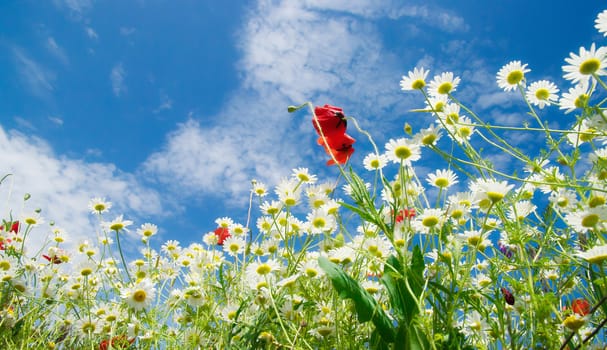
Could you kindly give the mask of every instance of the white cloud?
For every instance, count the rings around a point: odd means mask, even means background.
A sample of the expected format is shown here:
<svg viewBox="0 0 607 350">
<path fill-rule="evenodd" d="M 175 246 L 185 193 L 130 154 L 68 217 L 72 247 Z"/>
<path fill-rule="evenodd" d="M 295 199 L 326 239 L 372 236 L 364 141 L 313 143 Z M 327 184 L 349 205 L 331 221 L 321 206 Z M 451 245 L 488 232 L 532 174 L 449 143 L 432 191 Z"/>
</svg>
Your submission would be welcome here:
<svg viewBox="0 0 607 350">
<path fill-rule="evenodd" d="M 53 90 L 54 90 L 53 83 L 55 79 L 55 73 L 49 70 L 31 58 L 20 48 L 14 47 L 13 49 L 13 53 L 22 82 L 31 94 L 43 98 L 48 98 Z"/>
<path fill-rule="evenodd" d="M 94 29 L 90 27 L 86 27 L 85 30 L 86 33 L 89 38 L 94 39 L 98 39 L 98 35 Z"/>
<path fill-rule="evenodd" d="M 155 108 L 152 112 L 156 114 L 166 110 L 168 110 L 172 109 L 173 103 L 172 99 L 169 98 L 169 96 L 163 93 L 162 95 L 161 93 L 161 101 L 159 106 Z"/>
<path fill-rule="evenodd" d="M 135 33 L 136 32 L 136 28 L 130 27 L 120 27 L 120 34 L 124 36 L 129 36 Z"/>
<path fill-rule="evenodd" d="M 46 42 L 45 46 L 50 53 L 63 64 L 68 65 L 69 61 L 68 57 L 63 49 L 57 43 L 53 37 L 49 37 Z"/>
<path fill-rule="evenodd" d="M 67 10 L 69 15 L 75 20 L 81 20 L 86 13 L 92 8 L 93 4 L 93 0 L 52 0 L 55 6 L 61 9 Z"/>
<path fill-rule="evenodd" d="M 122 63 L 117 63 L 112 69 L 110 75 L 110 79 L 112 86 L 113 91 L 115 96 L 119 96 L 123 94 L 127 90 L 126 86 L 124 82 L 124 78 L 126 74 Z"/>
<path fill-rule="evenodd" d="M 301 163 L 312 157 L 315 166 L 323 164 L 327 158 L 321 148 L 314 143 L 315 136 L 310 126 L 309 113 L 301 113 L 291 116 L 285 112 L 286 106 L 312 100 L 319 104 L 330 103 L 344 106 L 348 115 L 358 116 L 362 126 L 377 132 L 403 122 L 400 115 L 385 111 L 399 107 L 407 98 L 399 91 L 398 83 L 402 74 L 399 60 L 384 49 L 381 35 L 376 25 L 376 18 L 393 13 L 390 1 L 279 1 L 262 0 L 249 12 L 238 39 L 242 57 L 237 66 L 242 72 L 242 85 L 227 102 L 225 109 L 212 119 L 218 121 L 211 125 L 204 121 L 208 116 L 188 120 L 169 135 L 163 148 L 148 158 L 143 167 L 145 173 L 178 190 L 195 196 L 207 194 L 226 194 L 237 198 L 249 189 L 249 181 L 253 176 L 270 183 L 288 174 L 292 167 L 307 165 Z"/>
<path fill-rule="evenodd" d="M 62 118 L 54 116 L 49 116 L 48 119 L 53 123 L 59 126 L 62 126 L 64 124 L 64 120 Z"/>
<path fill-rule="evenodd" d="M 36 128 L 32 122 L 19 116 L 15 116 L 13 119 L 20 128 L 21 129 L 36 130 Z"/>
<path fill-rule="evenodd" d="M 3 165 L 1 177 L 8 173 L 13 175 L 0 185 L 0 216 L 6 219 L 10 213 L 17 218 L 38 208 L 42 209 L 41 214 L 47 223 L 51 221 L 68 231 L 71 241 L 70 246 L 81 239 L 90 239 L 94 236 L 97 220 L 88 213 L 87 204 L 92 197 L 104 196 L 115 204 L 115 209 L 108 219 L 122 212 L 144 215 L 163 215 L 163 205 L 159 194 L 141 184 L 135 175 L 121 172 L 113 164 L 99 163 L 86 163 L 80 160 L 56 155 L 47 143 L 43 140 L 14 131 L 6 131 L 0 126 L 0 161 Z M 31 237 L 31 251 L 42 244 L 49 230 L 41 226 Z M 32 194 L 27 202 L 23 203 L 23 198 L 26 193 Z"/>
<path fill-rule="evenodd" d="M 417 19 L 430 26 L 436 27 L 447 32 L 464 32 L 470 29 L 469 27 L 465 22 L 464 18 L 446 9 L 424 4 L 425 5 L 408 5 L 387 9 L 389 12 L 389 17 L 396 19 L 403 17 L 409 17 Z"/>
</svg>

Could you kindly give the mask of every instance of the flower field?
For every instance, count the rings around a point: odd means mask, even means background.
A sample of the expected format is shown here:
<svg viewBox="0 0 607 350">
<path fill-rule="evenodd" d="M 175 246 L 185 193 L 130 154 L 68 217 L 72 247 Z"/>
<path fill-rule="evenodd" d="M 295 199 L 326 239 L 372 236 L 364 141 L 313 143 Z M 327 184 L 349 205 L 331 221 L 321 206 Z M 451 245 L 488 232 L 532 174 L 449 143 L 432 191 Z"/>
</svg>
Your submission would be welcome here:
<svg viewBox="0 0 607 350">
<path fill-rule="evenodd" d="M 156 245 L 157 226 L 151 223 L 135 223 L 112 211 L 112 203 L 103 198 L 92 198 L 88 209 L 99 221 L 89 240 L 71 251 L 64 248 L 65 233 L 36 213 L 16 218 L 4 217 L 0 230 L 0 343 L 3 349 L 515 349 L 602 349 L 607 340 L 607 129 L 606 99 L 607 47 L 593 43 L 564 59 L 563 78 L 571 85 L 565 87 L 548 80 L 533 80 L 533 67 L 515 59 L 496 72 L 496 84 L 508 94 L 517 95 L 531 122 L 518 126 L 490 125 L 457 95 L 458 86 L 465 83 L 453 72 L 442 72 L 430 79 L 426 67 L 416 67 L 399 82 L 404 93 L 419 95 L 419 107 L 410 113 L 430 118 L 431 124 L 417 131 L 406 123 L 401 136 L 378 146 L 372 136 L 382 130 L 363 130 L 345 106 L 303 104 L 287 110 L 310 118 L 310 131 L 317 134 L 318 152 L 325 152 L 334 177 L 322 179 L 305 168 L 293 169 L 291 176 L 269 189 L 262 181 L 252 180 L 247 220 L 239 223 L 227 216 L 215 220 L 216 229 L 206 234 L 202 241 L 184 246 L 173 240 Z M 39 252 L 28 249 L 29 237 L 51 232 L 47 243 Z M 138 255 L 125 254 L 123 243 L 127 235 L 139 237 Z M 360 165 L 351 162 L 357 143 L 373 148 Z M 607 10 L 596 16 L 595 28 L 607 37 Z M 539 146 L 532 155 L 527 145 L 514 143 L 512 134 Z M 556 129 L 550 119 L 558 112 L 569 127 Z"/>
</svg>

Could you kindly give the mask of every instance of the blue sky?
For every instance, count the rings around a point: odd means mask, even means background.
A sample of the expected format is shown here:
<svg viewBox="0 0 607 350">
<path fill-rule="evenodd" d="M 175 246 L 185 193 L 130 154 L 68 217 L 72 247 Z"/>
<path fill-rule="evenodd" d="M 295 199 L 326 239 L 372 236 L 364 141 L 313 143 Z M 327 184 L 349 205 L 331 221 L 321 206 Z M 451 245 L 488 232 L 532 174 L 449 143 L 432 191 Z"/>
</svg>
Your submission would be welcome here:
<svg viewBox="0 0 607 350">
<path fill-rule="evenodd" d="M 430 125 L 430 117 L 407 111 L 424 106 L 419 96 L 398 90 L 401 76 L 418 65 L 431 69 L 431 75 L 450 69 L 463 79 L 457 96 L 494 124 L 521 125 L 525 119 L 519 97 L 498 90 L 494 76 L 502 65 L 517 58 L 530 66 L 529 80 L 550 79 L 566 90 L 560 69 L 569 53 L 603 40 L 593 27 L 596 15 L 604 9 L 597 0 L 581 6 L 570 1 L 392 1 L 388 0 L 216 1 L 162 1 L 28 0 L 0 2 L 0 129 L 0 172 L 15 175 L 0 187 L 0 211 L 4 216 L 43 208 L 42 216 L 66 229 L 74 242 L 94 235 L 95 225 L 85 206 L 90 198 L 101 196 L 115 203 L 108 220 L 121 213 L 141 224 L 150 221 L 161 226 L 159 241 L 176 238 L 186 243 L 200 240 L 202 234 L 214 229 L 214 218 L 227 215 L 244 224 L 251 178 L 272 185 L 301 165 L 320 175 L 335 177 L 337 169 L 324 167 L 325 154 L 316 144 L 308 113 L 286 114 L 286 106 L 309 101 L 339 105 L 373 134 L 380 146 L 392 137 L 400 137 L 405 121 L 418 128 Z M 359 140 L 352 161 L 357 168 L 370 148 L 361 135 L 351 132 Z M 564 115 L 554 107 L 553 120 L 559 124 Z M 33 196 L 24 206 L 21 202 L 24 192 Z"/>
</svg>

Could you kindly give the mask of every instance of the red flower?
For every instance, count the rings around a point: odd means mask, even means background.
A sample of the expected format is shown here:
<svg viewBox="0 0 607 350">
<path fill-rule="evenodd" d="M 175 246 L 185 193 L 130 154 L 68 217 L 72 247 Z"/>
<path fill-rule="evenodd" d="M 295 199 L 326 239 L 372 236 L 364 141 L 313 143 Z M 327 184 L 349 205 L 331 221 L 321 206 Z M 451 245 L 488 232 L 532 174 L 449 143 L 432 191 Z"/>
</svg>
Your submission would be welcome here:
<svg viewBox="0 0 607 350">
<path fill-rule="evenodd" d="M 18 233 L 19 229 L 19 225 L 20 225 L 19 221 L 16 221 L 12 223 L 9 232 L 16 233 L 14 234 Z M 0 250 L 5 250 L 4 243 L 4 241 L 0 241 Z M 0 231 L 4 230 L 4 226 L 2 225 L 0 225 Z M 7 238 L 5 242 L 10 243 L 11 241 L 11 240 Z"/>
<path fill-rule="evenodd" d="M 103 340 L 99 345 L 99 350 L 108 350 L 111 343 L 112 349 L 127 349 L 135 340 L 135 338 L 129 339 L 124 335 L 119 335 L 121 336 L 116 336 L 114 337 L 110 340 Z"/>
<path fill-rule="evenodd" d="M 326 105 L 323 107 L 315 107 L 315 114 L 316 118 L 312 120 L 313 125 L 317 133 L 320 137 L 317 141 L 319 145 L 323 146 L 328 155 L 332 155 L 331 159 L 327 162 L 327 165 L 332 165 L 336 163 L 345 164 L 354 151 L 353 145 L 356 140 L 346 133 L 347 121 L 342 109 L 334 106 Z"/>
<path fill-rule="evenodd" d="M 408 209 L 404 209 L 400 211 L 397 215 L 395 219 L 397 223 L 402 222 L 405 218 L 408 219 L 415 217 L 416 213 L 416 212 L 414 208 L 410 208 Z"/>
<path fill-rule="evenodd" d="M 572 301 L 571 306 L 572 311 L 577 314 L 581 316 L 584 316 L 589 314 L 591 309 L 591 307 L 590 303 L 586 300 L 581 298 L 577 298 Z"/>
<path fill-rule="evenodd" d="M 57 255 L 50 257 L 52 256 L 44 255 L 43 255 L 41 256 L 50 262 L 52 262 L 54 264 L 61 264 L 62 262 L 62 261 Z"/>
<path fill-rule="evenodd" d="M 503 287 L 502 286 L 501 291 L 503 296 L 507 304 L 512 305 L 514 305 L 515 301 L 515 299 L 513 295 L 507 288 Z"/>
<path fill-rule="evenodd" d="M 330 137 L 335 134 L 342 135 L 346 132 L 347 122 L 346 118 L 341 108 L 325 104 L 323 107 L 315 107 L 316 120 L 312 120 L 313 125 L 319 135 L 320 135 L 319 124 L 325 137 Z"/>
<path fill-rule="evenodd" d="M 218 239 L 217 244 L 219 245 L 223 245 L 224 241 L 232 235 L 229 232 L 228 228 L 222 227 L 218 227 L 214 232 Z"/>
</svg>

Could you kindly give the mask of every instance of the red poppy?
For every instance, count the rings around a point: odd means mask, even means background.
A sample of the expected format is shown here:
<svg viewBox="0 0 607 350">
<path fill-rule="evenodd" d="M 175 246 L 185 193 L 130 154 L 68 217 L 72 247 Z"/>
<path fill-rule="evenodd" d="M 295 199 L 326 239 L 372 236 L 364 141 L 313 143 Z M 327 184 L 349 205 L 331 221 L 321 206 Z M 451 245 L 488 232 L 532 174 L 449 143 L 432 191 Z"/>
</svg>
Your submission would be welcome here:
<svg viewBox="0 0 607 350">
<path fill-rule="evenodd" d="M 327 165 L 332 165 L 337 163 L 341 164 L 345 164 L 354 151 L 353 145 L 356 140 L 347 134 L 346 135 L 347 121 L 342 109 L 334 106 L 326 105 L 324 107 L 315 107 L 315 113 L 316 119 L 312 120 L 314 128 L 319 136 L 318 142 L 332 158 L 327 163 Z"/>
<path fill-rule="evenodd" d="M 402 222 L 405 218 L 408 219 L 415 217 L 416 213 L 414 208 L 410 208 L 408 209 L 404 209 L 400 211 L 397 215 L 395 219 L 397 223 L 398 223 Z"/>
<path fill-rule="evenodd" d="M 313 125 L 319 135 L 321 134 L 319 128 L 320 127 L 326 138 L 336 134 L 340 135 L 346 133 L 347 121 L 342 109 L 341 108 L 325 104 L 323 107 L 315 107 L 316 120 L 312 120 Z"/>
<path fill-rule="evenodd" d="M 591 307 L 590 303 L 586 300 L 581 298 L 577 298 L 572 301 L 571 306 L 572 311 L 577 314 L 581 316 L 584 316 L 589 314 L 591 309 Z"/>
<path fill-rule="evenodd" d="M 113 350 L 114 349 L 127 349 L 135 340 L 135 338 L 129 339 L 124 335 L 119 335 L 121 336 L 116 336 L 114 337 L 110 340 L 103 340 L 99 345 L 99 350 L 108 350 L 110 347 L 110 343 Z"/>
<path fill-rule="evenodd" d="M 224 241 L 232 235 L 229 232 L 228 228 L 222 227 L 218 227 L 214 232 L 218 239 L 217 244 L 219 245 L 223 245 Z"/>
</svg>

